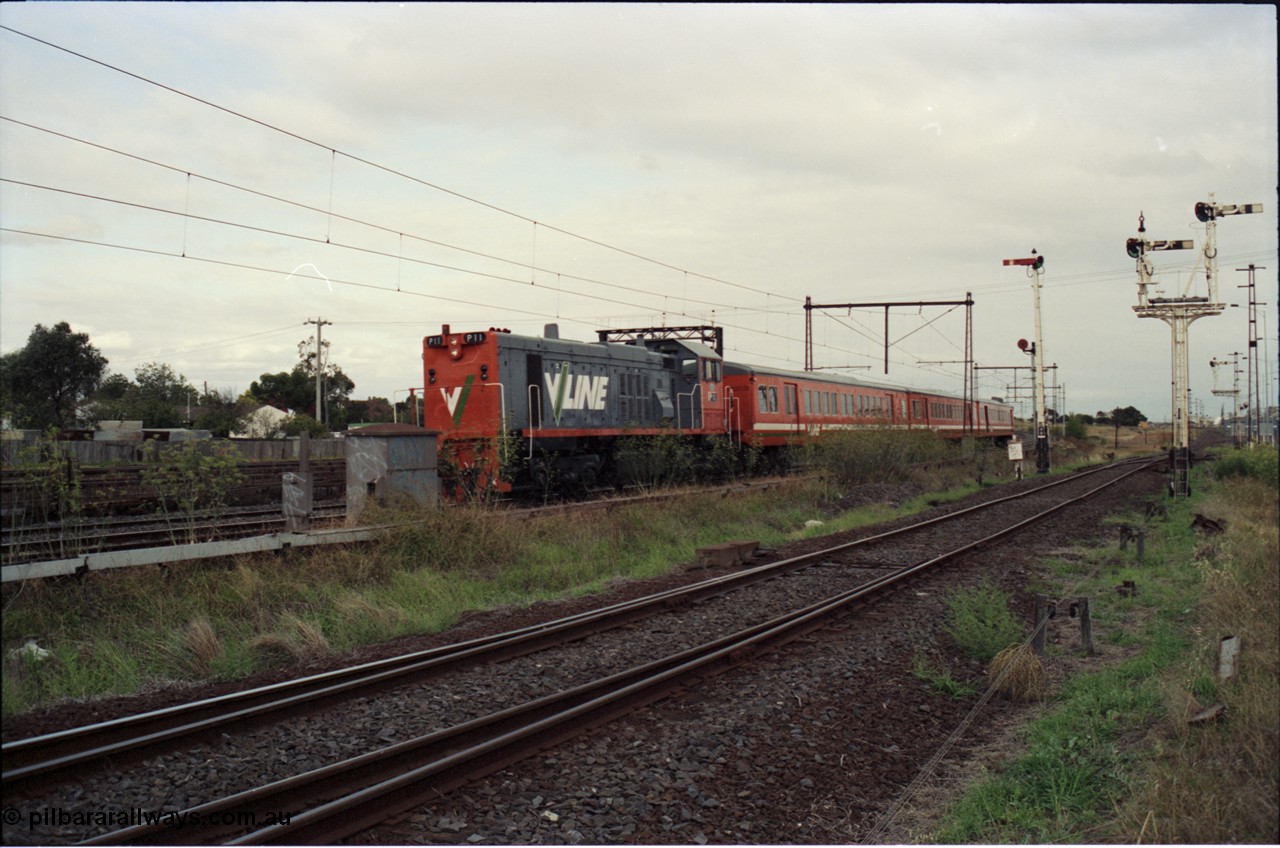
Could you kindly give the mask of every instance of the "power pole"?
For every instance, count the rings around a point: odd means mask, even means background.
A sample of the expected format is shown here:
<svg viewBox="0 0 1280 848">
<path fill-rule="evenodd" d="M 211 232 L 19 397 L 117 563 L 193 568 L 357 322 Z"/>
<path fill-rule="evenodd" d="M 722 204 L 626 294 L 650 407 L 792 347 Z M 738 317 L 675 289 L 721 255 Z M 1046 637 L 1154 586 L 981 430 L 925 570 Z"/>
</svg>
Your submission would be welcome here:
<svg viewBox="0 0 1280 848">
<path fill-rule="evenodd" d="M 1257 309 L 1260 304 L 1256 301 L 1255 274 L 1256 270 L 1265 270 L 1265 266 L 1256 266 L 1251 264 L 1246 268 L 1235 269 L 1239 271 L 1248 271 L 1248 284 L 1237 288 L 1248 288 L 1248 338 L 1247 361 L 1247 393 L 1248 399 L 1246 408 L 1247 420 L 1248 443 L 1251 447 L 1261 436 L 1262 413 L 1266 411 L 1266 404 L 1261 399 L 1261 384 L 1259 383 Z"/>
<path fill-rule="evenodd" d="M 316 372 L 316 398 L 315 402 L 316 414 L 316 420 L 323 424 L 326 420 L 322 403 L 324 374 L 323 362 L 322 329 L 323 325 L 331 325 L 332 322 L 319 318 L 303 322 L 316 325 L 316 360 L 315 364 Z"/>
</svg>

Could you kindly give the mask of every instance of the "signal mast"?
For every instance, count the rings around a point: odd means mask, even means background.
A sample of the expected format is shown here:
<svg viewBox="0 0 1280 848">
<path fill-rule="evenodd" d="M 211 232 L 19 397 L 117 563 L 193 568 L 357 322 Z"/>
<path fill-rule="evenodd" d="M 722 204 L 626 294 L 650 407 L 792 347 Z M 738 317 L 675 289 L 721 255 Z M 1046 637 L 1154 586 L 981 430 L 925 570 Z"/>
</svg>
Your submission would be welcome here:
<svg viewBox="0 0 1280 848">
<path fill-rule="evenodd" d="M 1029 344 L 1025 339 L 1019 340 L 1018 345 L 1023 352 L 1032 356 L 1032 367 L 1034 382 L 1035 414 L 1035 432 L 1037 473 L 1047 473 L 1050 469 L 1050 455 L 1044 379 L 1044 358 L 1041 319 L 1040 291 L 1042 284 L 1044 257 L 1032 249 L 1030 257 L 1003 260 L 1003 266 L 1022 266 L 1027 268 L 1027 276 L 1033 280 L 1035 341 Z"/>
<path fill-rule="evenodd" d="M 1263 204 L 1218 205 L 1210 192 L 1208 203 L 1198 201 L 1194 208 L 1197 219 L 1207 225 L 1202 253 L 1207 293 L 1204 297 L 1190 294 L 1196 275 L 1193 271 L 1178 297 L 1150 297 L 1148 290 L 1152 283 L 1153 266 L 1147 254 L 1156 251 L 1190 249 L 1194 247 L 1193 240 L 1172 240 L 1154 241 L 1145 239 L 1144 215 L 1139 215 L 1139 237 L 1126 240 L 1128 256 L 1135 259 L 1138 276 L 1138 305 L 1132 307 L 1139 318 L 1159 318 L 1170 325 L 1172 336 L 1172 396 L 1173 442 L 1171 450 L 1171 494 L 1176 497 L 1188 497 L 1191 460 L 1189 445 L 1189 376 L 1188 335 L 1190 323 L 1199 318 L 1221 314 L 1226 306 L 1218 299 L 1217 275 L 1216 219 L 1223 216 L 1261 212 Z"/>
<path fill-rule="evenodd" d="M 1210 365 L 1213 370 L 1214 382 L 1213 395 L 1224 397 L 1229 396 L 1233 398 L 1232 436 L 1234 445 L 1239 447 L 1240 443 L 1239 434 L 1239 414 L 1240 410 L 1239 397 L 1239 352 L 1233 352 L 1230 360 L 1214 358 L 1210 360 Z M 1233 383 L 1231 389 L 1218 389 L 1219 368 L 1231 364 L 1233 371 Z"/>
</svg>

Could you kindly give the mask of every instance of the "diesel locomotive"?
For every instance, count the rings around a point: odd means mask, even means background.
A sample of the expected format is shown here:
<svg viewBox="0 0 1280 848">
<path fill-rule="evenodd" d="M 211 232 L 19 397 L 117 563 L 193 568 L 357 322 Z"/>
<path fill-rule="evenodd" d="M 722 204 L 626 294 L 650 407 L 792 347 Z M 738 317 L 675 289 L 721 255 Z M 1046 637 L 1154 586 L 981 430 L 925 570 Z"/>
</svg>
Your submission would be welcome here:
<svg viewBox="0 0 1280 848">
<path fill-rule="evenodd" d="M 828 430 L 871 428 L 930 429 L 950 438 L 966 435 L 1006 441 L 1014 432 L 1011 406 L 860 380 L 726 362 L 723 358 L 723 327 L 678 327 L 599 331 L 599 340 L 591 343 L 559 339 L 555 325 L 548 325 L 542 337 L 516 335 L 500 328 L 456 333 L 446 324 L 423 342 L 424 426 L 439 433 L 441 453 L 455 469 L 466 469 L 473 483 L 505 492 L 526 485 L 542 487 L 554 479 L 559 485 L 588 487 L 611 480 L 613 453 L 620 439 L 681 435 L 699 447 L 717 440 L 761 450 L 766 460 L 781 466 L 787 447 Z"/>
</svg>

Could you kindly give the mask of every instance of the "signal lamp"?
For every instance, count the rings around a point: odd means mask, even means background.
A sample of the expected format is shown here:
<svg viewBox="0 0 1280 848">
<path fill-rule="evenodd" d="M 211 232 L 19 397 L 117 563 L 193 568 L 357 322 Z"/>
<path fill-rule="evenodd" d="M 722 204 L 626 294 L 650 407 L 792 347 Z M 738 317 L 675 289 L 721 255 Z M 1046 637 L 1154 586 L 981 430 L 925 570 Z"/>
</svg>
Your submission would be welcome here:
<svg viewBox="0 0 1280 848">
<path fill-rule="evenodd" d="M 1129 238 L 1126 243 L 1126 250 L 1129 256 L 1136 259 L 1142 255 L 1143 249 L 1143 244 L 1141 240 L 1136 238 Z"/>
</svg>

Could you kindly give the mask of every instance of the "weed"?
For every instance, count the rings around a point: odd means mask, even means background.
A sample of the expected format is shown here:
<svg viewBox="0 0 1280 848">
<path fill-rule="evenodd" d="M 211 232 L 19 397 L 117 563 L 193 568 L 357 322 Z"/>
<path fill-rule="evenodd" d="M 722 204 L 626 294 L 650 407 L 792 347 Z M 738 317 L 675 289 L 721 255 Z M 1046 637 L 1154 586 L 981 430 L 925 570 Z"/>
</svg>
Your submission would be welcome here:
<svg viewBox="0 0 1280 848">
<path fill-rule="evenodd" d="M 179 677 L 206 679 L 211 676 L 214 663 L 224 654 L 224 645 L 207 618 L 200 616 L 190 620 L 185 626 L 158 645 L 159 650 Z"/>
<path fill-rule="evenodd" d="M 1011 645 L 997 653 L 990 663 L 988 675 L 991 686 L 998 692 L 1013 700 L 1024 701 L 1041 700 L 1046 692 L 1046 678 L 1044 666 L 1028 644 Z"/>
<path fill-rule="evenodd" d="M 936 666 L 924 656 L 917 656 L 914 661 L 912 672 L 914 676 L 923 681 L 928 683 L 947 696 L 954 699 L 968 699 L 977 695 L 976 687 L 955 680 L 948 669 Z"/>
<path fill-rule="evenodd" d="M 806 466 L 824 469 L 838 485 L 848 486 L 906 480 L 912 469 L 923 463 L 955 459 L 954 448 L 932 431 L 881 430 L 830 431 L 808 444 L 804 450 Z"/>
<path fill-rule="evenodd" d="M 1225 454 L 1214 463 L 1214 475 L 1220 479 L 1228 479 L 1234 477 L 1252 478 L 1275 486 L 1280 478 L 1280 453 L 1275 446 L 1257 445 L 1249 448 L 1237 448 Z"/>
<path fill-rule="evenodd" d="M 1022 641 L 1023 627 L 1012 614 L 1007 594 L 986 582 L 974 588 L 954 592 L 945 600 L 949 613 L 944 628 L 964 653 L 981 661 L 990 661 L 1004 648 Z"/>
<path fill-rule="evenodd" d="M 144 468 L 141 481 L 156 494 L 158 513 L 170 521 L 171 537 L 176 529 L 182 531 L 183 541 L 198 542 L 196 515 L 198 511 L 212 511 L 215 521 L 227 504 L 231 490 L 245 478 L 230 448 L 187 442 L 178 449 L 164 452 L 162 461 Z M 175 517 L 180 519 L 179 525 L 172 522 Z"/>
<path fill-rule="evenodd" d="M 1070 678 L 1055 696 L 1054 707 L 1026 728 L 1026 752 L 1002 769 L 998 776 L 970 789 L 950 811 L 935 839 L 942 842 L 999 843 L 1048 842 L 1274 843 L 1280 835 L 1274 800 L 1280 787 L 1280 637 L 1277 632 L 1277 508 L 1274 483 L 1231 474 L 1229 486 L 1198 480 L 1194 499 L 1170 504 L 1167 520 L 1150 524 L 1146 562 L 1114 573 L 1071 574 L 1070 593 L 1094 596 L 1095 627 L 1101 626 L 1104 642 L 1126 647 L 1125 660 L 1090 674 Z M 1237 678 L 1225 683 L 1214 676 L 1219 633 L 1239 634 L 1246 645 Z M 1199 539 L 1189 530 L 1191 514 L 1198 511 L 1227 519 L 1228 532 L 1214 540 Z M 1215 725 L 1188 725 L 1185 720 L 1208 701 L 1226 704 L 1226 718 Z M 1117 578 L 1127 574 L 1140 582 L 1142 594 L 1121 600 L 1110 590 Z"/>
</svg>

